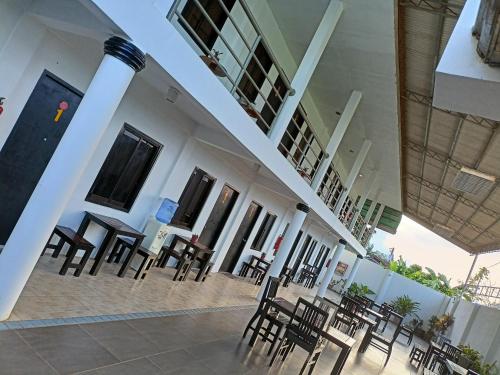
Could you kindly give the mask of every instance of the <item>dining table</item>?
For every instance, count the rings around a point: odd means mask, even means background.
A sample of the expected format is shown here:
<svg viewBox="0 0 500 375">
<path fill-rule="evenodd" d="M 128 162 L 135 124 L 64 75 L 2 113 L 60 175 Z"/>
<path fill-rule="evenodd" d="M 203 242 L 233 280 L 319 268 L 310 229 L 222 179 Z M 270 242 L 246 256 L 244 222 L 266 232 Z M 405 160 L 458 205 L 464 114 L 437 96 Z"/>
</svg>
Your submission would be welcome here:
<svg viewBox="0 0 500 375">
<path fill-rule="evenodd" d="M 332 326 L 328 325 L 328 327 L 321 332 L 321 336 L 341 349 L 340 353 L 331 372 L 331 375 L 338 375 L 340 374 L 351 351 L 356 342 L 356 340 L 342 332 Z M 274 309 L 287 316 L 292 318 L 295 308 L 295 304 L 283 298 L 279 297 L 269 301 L 268 299 L 266 309 Z M 258 330 L 255 330 L 249 343 L 252 347 L 256 340 L 258 335 Z M 265 314 L 262 314 L 257 326 L 262 326 Z"/>
<path fill-rule="evenodd" d="M 82 238 L 91 223 L 93 223 L 104 228 L 107 232 L 97 251 L 94 262 L 89 273 L 93 276 L 97 275 L 112 245 L 118 236 L 133 238 L 134 242 L 118 273 L 118 277 L 124 277 L 127 271 L 130 267 L 133 259 L 137 252 L 145 236 L 144 234 L 118 219 L 111 217 L 91 212 L 86 211 L 82 221 L 77 232 Z"/>
</svg>

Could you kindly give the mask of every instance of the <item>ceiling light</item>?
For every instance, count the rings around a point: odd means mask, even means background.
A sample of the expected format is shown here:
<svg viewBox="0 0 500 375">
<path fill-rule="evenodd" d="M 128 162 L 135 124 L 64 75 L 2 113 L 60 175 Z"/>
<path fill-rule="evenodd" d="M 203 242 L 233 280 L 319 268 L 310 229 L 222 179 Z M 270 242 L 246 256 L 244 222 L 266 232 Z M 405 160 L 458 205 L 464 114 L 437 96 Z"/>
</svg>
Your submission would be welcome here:
<svg viewBox="0 0 500 375">
<path fill-rule="evenodd" d="M 476 195 L 485 192 L 489 191 L 496 181 L 496 177 L 489 175 L 483 173 L 476 170 L 465 167 L 462 167 L 459 171 L 454 180 L 452 184 L 452 187 L 460 191 Z"/>
<path fill-rule="evenodd" d="M 361 174 L 360 172 L 359 177 L 362 178 L 363 176 L 362 172 Z"/>
</svg>

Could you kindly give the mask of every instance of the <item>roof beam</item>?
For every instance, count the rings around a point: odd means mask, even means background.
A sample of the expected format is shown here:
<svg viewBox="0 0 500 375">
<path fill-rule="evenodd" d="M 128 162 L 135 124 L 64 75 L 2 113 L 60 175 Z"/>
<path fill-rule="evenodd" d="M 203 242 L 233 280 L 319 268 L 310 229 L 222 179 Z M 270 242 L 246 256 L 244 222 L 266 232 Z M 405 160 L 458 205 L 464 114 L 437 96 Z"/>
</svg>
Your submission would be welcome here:
<svg viewBox="0 0 500 375">
<path fill-rule="evenodd" d="M 431 149 L 410 140 L 407 140 L 403 145 L 403 147 L 408 148 L 419 153 L 421 153 L 435 160 L 437 160 L 443 163 L 448 163 L 450 167 L 458 169 L 462 168 L 463 164 L 453 159 L 448 157 L 448 155 L 442 153 Z M 469 168 L 473 168 L 470 165 Z"/>
<path fill-rule="evenodd" d="M 491 129 L 498 127 L 498 122 L 478 116 L 451 111 L 432 106 L 432 97 L 425 95 L 409 90 L 405 90 L 402 97 L 404 100 L 432 107 L 432 109 L 463 119 L 477 125 L 485 127 Z"/>
<path fill-rule="evenodd" d="M 406 172 L 406 177 L 410 180 L 416 183 L 421 184 L 427 188 L 436 192 L 444 195 L 454 200 L 457 200 L 461 203 L 471 208 L 476 209 L 479 211 L 496 219 L 500 217 L 500 213 L 480 205 L 479 204 L 468 199 L 459 194 L 445 188 L 443 186 L 437 185 L 431 182 L 413 174 Z"/>
<path fill-rule="evenodd" d="M 449 2 L 444 0 L 400 0 L 398 5 L 414 9 L 416 9 L 435 14 L 443 16 L 443 17 L 458 18 L 460 14 L 462 9 L 462 5 L 454 3 Z"/>
</svg>

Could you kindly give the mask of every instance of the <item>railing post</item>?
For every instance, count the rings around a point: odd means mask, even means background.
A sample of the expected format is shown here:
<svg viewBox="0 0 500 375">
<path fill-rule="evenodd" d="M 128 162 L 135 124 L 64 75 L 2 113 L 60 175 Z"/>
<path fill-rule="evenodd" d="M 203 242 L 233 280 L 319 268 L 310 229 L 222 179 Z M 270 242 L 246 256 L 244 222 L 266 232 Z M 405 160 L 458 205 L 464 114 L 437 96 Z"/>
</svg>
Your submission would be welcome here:
<svg viewBox="0 0 500 375">
<path fill-rule="evenodd" d="M 280 144 L 280 142 L 293 115 L 301 100 L 323 52 L 335 28 L 343 10 L 343 6 L 341 2 L 337 0 L 331 0 L 316 31 L 298 68 L 292 81 L 291 86 L 295 91 L 295 95 L 288 97 L 274 124 L 269 133 L 269 137 L 276 147 Z"/>
<path fill-rule="evenodd" d="M 333 132 L 325 151 L 328 156 L 323 159 L 311 183 L 311 187 L 316 191 L 320 185 L 335 155 L 345 133 L 357 109 L 362 97 L 362 93 L 359 91 L 353 91 Z"/>
<path fill-rule="evenodd" d="M 365 204 L 369 194 L 370 194 L 374 187 L 377 176 L 377 171 L 375 170 L 370 173 L 370 174 L 366 181 L 367 181 L 364 190 L 363 194 L 361 196 L 357 206 L 357 210 L 349 227 L 350 230 L 353 231 L 354 227 L 359 216 Z"/>
</svg>

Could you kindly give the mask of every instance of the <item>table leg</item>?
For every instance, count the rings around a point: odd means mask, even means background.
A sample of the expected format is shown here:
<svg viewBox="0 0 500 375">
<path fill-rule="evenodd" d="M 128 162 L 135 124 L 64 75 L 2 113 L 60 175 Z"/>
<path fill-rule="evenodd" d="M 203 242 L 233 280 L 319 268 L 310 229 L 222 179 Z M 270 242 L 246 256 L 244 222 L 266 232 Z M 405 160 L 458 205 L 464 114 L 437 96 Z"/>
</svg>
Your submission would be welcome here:
<svg viewBox="0 0 500 375">
<path fill-rule="evenodd" d="M 208 260 L 200 263 L 200 268 L 195 279 L 196 282 L 199 282 L 203 277 L 209 265 L 209 260 Z"/>
<path fill-rule="evenodd" d="M 137 252 L 141 244 L 143 239 L 141 238 L 137 238 L 134 243 L 127 256 L 118 273 L 119 278 L 120 277 L 124 277 L 128 269 L 129 269 L 133 259 Z"/>
<path fill-rule="evenodd" d="M 105 259 L 107 253 L 110 247 L 110 246 L 115 239 L 117 234 L 113 231 L 108 231 L 98 251 L 94 262 L 90 271 L 90 275 L 96 276 Z"/>
<path fill-rule="evenodd" d="M 371 333 L 373 329 L 373 327 L 371 326 L 369 326 L 364 336 L 359 348 L 358 347 L 358 352 L 363 353 L 365 352 L 369 344 Z"/>
<path fill-rule="evenodd" d="M 342 348 L 338 358 L 333 369 L 331 373 L 331 375 L 337 375 L 341 374 L 341 372 L 350 353 L 350 348 Z"/>
<path fill-rule="evenodd" d="M 76 233 L 82 237 L 83 237 L 91 221 L 87 213 L 85 215 Z"/>
</svg>

